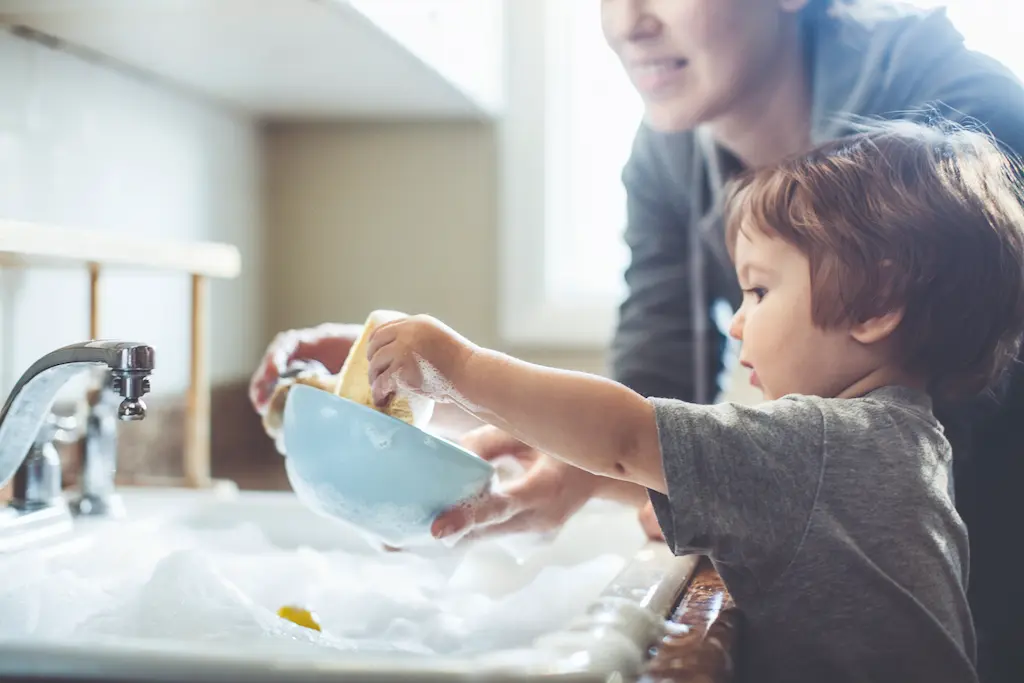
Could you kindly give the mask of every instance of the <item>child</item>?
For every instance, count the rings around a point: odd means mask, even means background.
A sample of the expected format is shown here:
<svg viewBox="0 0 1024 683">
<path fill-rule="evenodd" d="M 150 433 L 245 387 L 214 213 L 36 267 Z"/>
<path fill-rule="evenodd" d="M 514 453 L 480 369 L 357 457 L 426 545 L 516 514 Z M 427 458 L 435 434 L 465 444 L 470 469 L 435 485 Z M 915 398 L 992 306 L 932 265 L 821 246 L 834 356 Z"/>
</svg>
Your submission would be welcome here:
<svg viewBox="0 0 1024 683">
<path fill-rule="evenodd" d="M 1011 163 L 980 133 L 902 123 L 877 126 L 772 168 L 748 174 L 731 189 L 726 234 L 744 296 L 729 333 L 742 342 L 741 360 L 768 401 L 759 405 L 701 405 L 641 396 L 608 379 L 532 365 L 475 345 L 434 319 L 420 315 L 383 326 L 373 335 L 368 352 L 375 401 L 382 404 L 398 388 L 454 403 L 547 453 L 592 472 L 646 485 L 669 546 L 676 552 L 709 555 L 747 619 L 742 661 L 757 681 L 974 681 L 975 639 L 967 599 L 968 538 L 952 500 L 951 449 L 932 413 L 932 397 L 969 396 L 983 390 L 1015 356 L 1024 322 L 1024 216 Z"/>
</svg>

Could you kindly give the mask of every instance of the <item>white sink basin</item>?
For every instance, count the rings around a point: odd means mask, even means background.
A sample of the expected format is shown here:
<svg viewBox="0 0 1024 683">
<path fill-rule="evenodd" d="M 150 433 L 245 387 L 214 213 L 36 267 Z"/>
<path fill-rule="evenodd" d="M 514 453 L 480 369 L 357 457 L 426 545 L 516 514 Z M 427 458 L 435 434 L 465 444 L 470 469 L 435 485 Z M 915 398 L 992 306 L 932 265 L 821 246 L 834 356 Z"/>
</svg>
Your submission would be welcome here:
<svg viewBox="0 0 1024 683">
<path fill-rule="evenodd" d="M 632 509 L 596 501 L 585 508 L 553 540 L 527 536 L 404 553 L 382 552 L 351 527 L 306 510 L 291 493 L 225 490 L 123 489 L 128 518 L 121 520 L 77 519 L 74 535 L 62 545 L 0 556 L 0 676 L 46 676 L 73 679 L 190 681 L 387 679 L 448 680 L 479 677 L 521 679 L 540 676 L 603 680 L 614 674 L 636 675 L 695 565 L 695 558 L 674 558 L 663 544 L 647 544 Z M 321 632 L 300 627 L 275 615 L 286 603 L 310 607 L 320 619 Z"/>
</svg>

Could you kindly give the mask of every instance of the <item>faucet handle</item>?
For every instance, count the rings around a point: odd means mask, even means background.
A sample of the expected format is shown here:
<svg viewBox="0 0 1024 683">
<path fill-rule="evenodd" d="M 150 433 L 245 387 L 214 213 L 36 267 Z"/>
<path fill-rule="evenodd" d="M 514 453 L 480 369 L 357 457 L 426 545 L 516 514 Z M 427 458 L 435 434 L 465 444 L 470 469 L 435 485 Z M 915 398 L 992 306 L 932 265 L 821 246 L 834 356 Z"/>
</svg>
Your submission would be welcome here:
<svg viewBox="0 0 1024 683">
<path fill-rule="evenodd" d="M 71 435 L 77 428 L 78 421 L 73 416 L 59 416 L 50 411 L 44 418 L 32 444 L 24 460 L 14 476 L 11 505 L 15 510 L 30 511 L 52 506 L 62 495 L 62 476 L 60 457 L 53 442 L 69 443 L 74 441 Z"/>
<path fill-rule="evenodd" d="M 58 415 L 50 411 L 41 424 L 33 444 L 38 445 L 49 443 L 72 444 L 81 437 L 81 425 L 77 417 L 72 415 Z"/>
</svg>

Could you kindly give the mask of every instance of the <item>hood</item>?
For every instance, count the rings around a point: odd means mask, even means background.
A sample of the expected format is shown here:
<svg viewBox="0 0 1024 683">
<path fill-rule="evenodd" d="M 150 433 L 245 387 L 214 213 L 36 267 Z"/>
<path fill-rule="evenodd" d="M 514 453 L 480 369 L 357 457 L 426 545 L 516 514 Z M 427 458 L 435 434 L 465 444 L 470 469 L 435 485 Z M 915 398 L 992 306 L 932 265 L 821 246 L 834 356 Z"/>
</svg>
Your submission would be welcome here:
<svg viewBox="0 0 1024 683">
<path fill-rule="evenodd" d="M 877 116 L 903 109 L 903 103 L 915 100 L 914 94 L 949 55 L 965 49 L 963 36 L 949 20 L 944 9 L 923 9 L 904 4 L 860 0 L 850 5 L 841 5 L 810 20 L 808 28 L 809 60 L 812 72 L 812 141 L 818 143 L 837 137 L 847 129 L 850 116 Z"/>
</svg>

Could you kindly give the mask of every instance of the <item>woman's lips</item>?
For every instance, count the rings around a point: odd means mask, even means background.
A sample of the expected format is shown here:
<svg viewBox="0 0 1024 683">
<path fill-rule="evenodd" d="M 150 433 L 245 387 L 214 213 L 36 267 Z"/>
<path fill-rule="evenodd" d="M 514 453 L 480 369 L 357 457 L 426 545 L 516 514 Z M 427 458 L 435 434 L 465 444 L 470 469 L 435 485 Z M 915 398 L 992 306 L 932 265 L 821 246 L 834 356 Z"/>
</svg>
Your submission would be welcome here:
<svg viewBox="0 0 1024 683">
<path fill-rule="evenodd" d="M 686 61 L 681 59 L 661 59 L 657 60 L 649 60 L 639 63 L 634 63 L 629 70 L 634 84 L 641 92 L 651 95 L 656 94 L 665 89 L 672 86 L 686 65 Z"/>
</svg>

